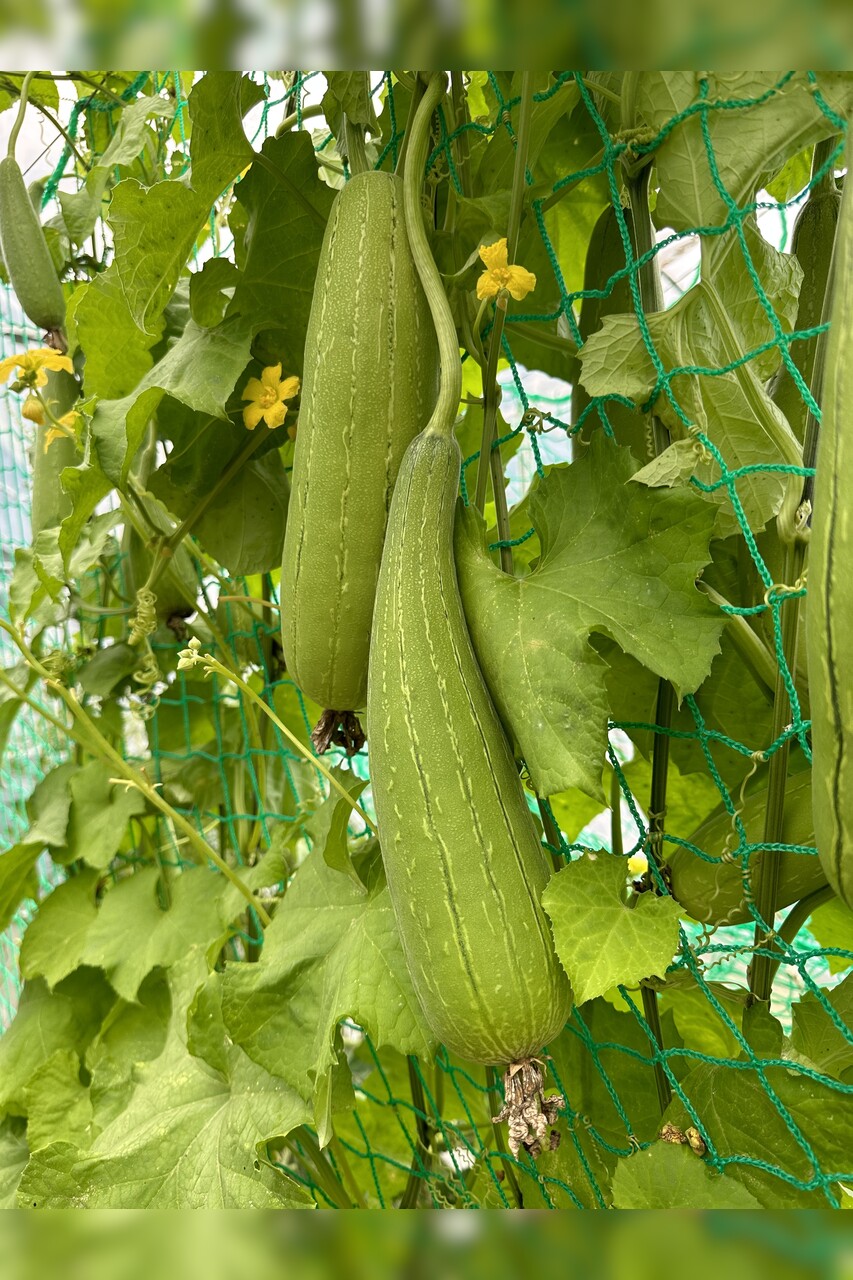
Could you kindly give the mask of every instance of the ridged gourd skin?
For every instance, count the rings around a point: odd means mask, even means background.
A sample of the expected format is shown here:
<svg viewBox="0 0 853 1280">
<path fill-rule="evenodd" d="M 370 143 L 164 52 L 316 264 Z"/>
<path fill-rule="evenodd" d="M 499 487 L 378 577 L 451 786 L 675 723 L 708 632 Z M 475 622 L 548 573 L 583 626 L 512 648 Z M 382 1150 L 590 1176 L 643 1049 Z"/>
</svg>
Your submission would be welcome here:
<svg viewBox="0 0 853 1280">
<path fill-rule="evenodd" d="M 61 329 L 65 322 L 65 304 L 62 290 L 38 215 L 33 206 L 19 166 L 13 157 L 5 156 L 0 162 L 0 247 L 11 285 L 24 312 L 33 323 L 45 330 Z"/>
<path fill-rule="evenodd" d="M 753 919 L 745 900 L 743 865 L 740 860 L 707 862 L 688 849 L 678 848 L 667 860 L 673 896 L 696 921 L 713 926 L 742 924 Z M 792 852 L 769 853 L 756 850 L 749 858 L 750 881 L 754 892 L 760 863 L 764 857 L 779 858 L 780 864 L 776 906 L 781 909 L 824 887 L 827 881 L 818 859 L 812 855 Z M 781 840 L 784 844 L 814 846 L 810 775 L 807 771 L 790 777 L 787 783 Z M 724 806 L 719 806 L 688 839 L 711 857 L 719 858 L 729 845 L 738 846 L 731 817 Z M 748 795 L 740 813 L 749 843 L 759 844 L 762 839 L 768 791 L 766 786 Z"/>
<path fill-rule="evenodd" d="M 47 434 L 52 424 L 46 422 L 36 427 L 32 456 L 32 500 L 31 517 L 32 537 L 33 543 L 42 530 L 57 526 L 72 512 L 72 499 L 62 490 L 60 476 L 64 468 L 77 466 L 81 461 L 74 441 L 67 437 L 54 439 L 46 449 Z M 40 391 L 57 420 L 70 411 L 79 397 L 79 386 L 74 377 L 65 370 L 45 370 L 47 381 Z"/>
<path fill-rule="evenodd" d="M 814 483 L 812 529 L 809 549 L 806 635 L 812 724 L 813 802 L 816 841 L 823 869 L 832 888 L 847 905 L 853 908 L 853 489 L 853 364 L 849 355 L 853 333 L 853 189 L 845 182 L 835 245 L 831 318 L 823 380 L 822 411 Z"/>
<path fill-rule="evenodd" d="M 571 1008 L 571 989 L 555 953 L 551 928 L 539 900 L 552 872 L 526 804 L 514 760 L 477 663 L 464 620 L 452 551 L 454 515 L 461 461 L 456 439 L 427 431 L 414 440 L 405 457 L 394 494 L 376 600 L 368 698 L 368 730 L 373 790 L 381 848 L 396 918 L 413 984 L 431 1029 L 450 1050 L 473 1062 L 498 1065 L 517 1062 L 538 1052 L 562 1030 Z"/>
<path fill-rule="evenodd" d="M 391 495 L 406 447 L 429 419 L 438 391 L 438 363 L 435 333 L 405 232 L 402 179 L 380 171 L 355 175 L 335 200 L 321 252 L 306 340 L 306 355 L 282 573 L 282 640 L 287 671 L 305 693 L 326 709 L 357 710 L 365 707 L 371 620 Z"/>
</svg>

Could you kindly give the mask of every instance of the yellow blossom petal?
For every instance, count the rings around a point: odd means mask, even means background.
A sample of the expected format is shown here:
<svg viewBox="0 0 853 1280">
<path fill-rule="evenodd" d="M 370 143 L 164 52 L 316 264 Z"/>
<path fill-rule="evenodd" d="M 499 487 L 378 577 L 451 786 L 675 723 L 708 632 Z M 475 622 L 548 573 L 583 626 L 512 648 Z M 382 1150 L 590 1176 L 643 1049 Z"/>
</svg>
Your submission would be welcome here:
<svg viewBox="0 0 853 1280">
<path fill-rule="evenodd" d="M 45 386 L 47 381 L 45 370 L 64 370 L 73 374 L 73 364 L 69 357 L 64 356 L 50 348 L 43 348 L 12 356 L 0 361 L 0 381 L 7 381 L 12 371 L 17 370 L 18 378 L 36 386 Z"/>
<path fill-rule="evenodd" d="M 270 389 L 277 390 L 281 377 L 281 365 L 280 361 L 277 365 L 264 368 L 261 375 L 261 381 L 266 388 Z"/>
<path fill-rule="evenodd" d="M 253 430 L 257 427 L 263 416 L 263 408 L 256 402 L 247 406 L 243 411 L 243 421 L 247 429 Z"/>
<path fill-rule="evenodd" d="M 519 301 L 536 288 L 536 276 L 520 265 L 512 265 L 507 270 L 507 281 L 505 286 L 515 301 Z"/>
<path fill-rule="evenodd" d="M 264 417 L 268 427 L 271 429 L 276 429 L 282 425 L 286 417 L 287 409 L 283 403 L 279 402 L 264 412 Z"/>
<path fill-rule="evenodd" d="M 477 297 L 481 300 L 496 296 L 500 290 L 500 285 L 493 274 L 487 271 L 481 274 L 477 282 Z"/>
<path fill-rule="evenodd" d="M 58 419 L 60 425 L 72 430 L 76 430 L 81 416 L 78 412 L 72 410 Z"/>
<path fill-rule="evenodd" d="M 300 382 L 299 378 L 295 376 L 291 376 L 281 382 L 278 393 L 280 400 L 288 400 L 293 398 L 299 394 L 300 386 Z"/>
<path fill-rule="evenodd" d="M 45 433 L 44 442 L 44 450 L 47 451 L 53 442 L 60 439 L 67 438 L 64 432 L 55 427 L 51 426 Z"/>
<path fill-rule="evenodd" d="M 0 360 L 0 382 L 6 382 L 17 367 L 19 357 L 15 356 L 11 356 Z"/>
<path fill-rule="evenodd" d="M 246 400 L 259 401 L 265 394 L 266 389 L 263 384 L 258 378 L 251 377 L 242 391 L 241 399 Z"/>
<path fill-rule="evenodd" d="M 630 856 L 627 864 L 629 876 L 636 877 L 643 875 L 648 869 L 648 858 L 646 854 L 641 852 Z"/>
<path fill-rule="evenodd" d="M 492 244 L 481 246 L 478 254 L 489 272 L 496 271 L 507 267 L 508 262 L 507 239 L 503 238 Z"/>
</svg>

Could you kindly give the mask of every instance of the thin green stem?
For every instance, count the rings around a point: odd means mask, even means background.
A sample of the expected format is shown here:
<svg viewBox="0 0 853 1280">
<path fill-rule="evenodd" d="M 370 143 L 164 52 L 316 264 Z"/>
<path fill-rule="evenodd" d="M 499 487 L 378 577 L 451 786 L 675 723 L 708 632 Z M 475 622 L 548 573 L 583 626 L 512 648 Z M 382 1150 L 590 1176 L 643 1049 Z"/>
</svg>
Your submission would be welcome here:
<svg viewBox="0 0 853 1280">
<path fill-rule="evenodd" d="M 303 1147 L 314 1167 L 318 1184 L 338 1209 L 350 1209 L 354 1207 L 341 1181 L 320 1148 L 315 1138 L 303 1125 L 284 1138 L 285 1144 L 295 1157 L 304 1163 L 305 1156 L 299 1151 L 297 1143 Z"/>
<path fill-rule="evenodd" d="M 451 437 L 461 396 L 462 378 L 456 327 L 441 278 L 430 250 L 422 212 L 421 189 L 428 148 L 432 115 L 443 95 L 446 83 L 444 73 L 434 73 L 418 106 L 412 126 L 404 179 L 404 199 L 407 229 L 413 256 L 436 330 L 441 372 L 438 400 L 425 431 Z"/>
<path fill-rule="evenodd" d="M 326 115 L 322 104 L 311 104 L 302 108 L 301 112 L 294 111 L 285 117 L 276 129 L 276 137 L 280 136 L 284 133 L 292 129 L 294 125 L 298 124 L 300 119 L 303 121 Z"/>
<path fill-rule="evenodd" d="M 17 113 L 9 135 L 7 150 L 7 157 L 14 159 L 17 140 L 22 127 L 28 102 L 29 88 L 35 72 L 30 71 L 25 75 L 21 85 L 19 105 Z"/>
<path fill-rule="evenodd" d="M 557 872 L 561 870 L 564 864 L 559 851 L 562 847 L 562 840 L 560 832 L 555 823 L 548 807 L 541 797 L 537 795 L 537 805 L 540 815 L 546 840 L 551 848 L 551 858 L 554 871 Z"/>
<path fill-rule="evenodd" d="M 408 1180 L 399 1204 L 400 1209 L 413 1209 L 417 1207 L 417 1203 L 424 1180 L 431 1170 L 431 1132 L 426 1113 L 426 1100 L 416 1059 L 409 1055 L 408 1060 L 408 1073 L 416 1126 L 416 1144 L 412 1159 Z"/>
<path fill-rule="evenodd" d="M 622 825 L 622 812 L 621 807 L 622 793 L 618 775 L 614 769 L 612 773 L 610 787 L 611 833 L 611 851 L 616 856 L 624 856 L 624 845 Z"/>
<path fill-rule="evenodd" d="M 18 632 L 8 623 L 0 618 L 0 628 L 9 635 L 30 667 L 62 700 L 79 728 L 78 735 L 72 735 L 93 754 L 112 766 L 120 777 L 136 789 L 184 834 L 197 859 L 202 866 L 211 861 L 253 907 L 265 926 L 271 923 L 270 917 L 263 906 L 233 868 L 229 866 L 198 832 L 190 822 L 170 805 L 149 782 L 143 773 L 125 761 L 104 736 L 73 693 L 52 676 L 26 645 Z M 43 712 L 36 702 L 30 704 L 50 721 L 57 724 L 53 718 Z M 68 727 L 62 726 L 64 732 L 69 733 Z"/>
<path fill-rule="evenodd" d="M 333 1132 L 328 1146 L 341 1170 L 343 1183 L 353 1200 L 356 1208 L 368 1208 L 364 1195 L 353 1174 L 343 1145 L 337 1135 Z"/>
<path fill-rule="evenodd" d="M 815 891 L 795 904 L 785 918 L 777 932 L 777 936 L 780 942 L 787 945 L 792 944 L 800 930 L 816 909 L 835 897 L 834 889 L 827 885 Z M 779 949 L 774 948 L 775 953 L 773 957 L 768 957 L 771 988 L 783 956 Z"/>
<path fill-rule="evenodd" d="M 501 1124 L 493 1123 L 493 1131 L 495 1144 L 502 1157 L 507 1181 L 518 1209 L 524 1209 L 523 1196 L 507 1151 Z M 493 1066 L 485 1067 L 485 1076 L 491 1110 L 497 1115 L 503 1107 L 503 1101 L 500 1089 L 497 1071 Z"/>
<path fill-rule="evenodd" d="M 313 754 L 283 722 L 274 711 L 248 684 L 242 677 L 211 656 L 205 655 L 201 660 L 207 670 L 217 671 L 234 684 L 271 720 L 299 754 L 321 773 L 331 785 L 361 818 L 370 831 L 376 834 L 376 827 L 365 811 L 321 760 Z"/>
<path fill-rule="evenodd" d="M 657 731 L 654 736 L 649 811 L 648 851 L 650 859 L 659 866 L 662 861 L 662 847 L 665 824 L 670 739 L 668 731 L 671 725 L 674 703 L 674 693 L 669 681 L 659 680 L 655 720 Z M 631 214 L 635 251 L 640 259 L 654 246 L 654 235 L 649 206 L 649 166 L 629 179 Z M 638 285 L 643 312 L 647 315 L 663 311 L 663 295 L 658 260 L 651 256 L 638 273 Z M 644 1015 L 659 1048 L 664 1048 L 656 991 L 644 986 L 641 990 Z M 669 1082 L 660 1062 L 654 1064 L 655 1081 L 661 1113 L 665 1111 L 671 1098 Z M 670 444 L 669 432 L 656 414 L 651 416 L 651 426 L 655 454 L 660 455 Z"/>
<path fill-rule="evenodd" d="M 772 741 L 777 740 L 790 720 L 791 706 L 781 667 L 786 664 L 789 674 L 796 671 L 800 605 L 800 596 L 791 596 L 783 604 L 782 635 L 782 663 L 777 670 L 774 698 Z M 782 840 L 790 742 L 790 737 L 771 756 L 768 772 L 768 792 L 763 839 L 765 845 L 779 844 Z M 781 860 L 780 854 L 765 850 L 756 871 L 754 887 L 754 904 L 758 914 L 772 932 L 777 903 Z M 771 957 L 756 954 L 750 967 L 749 984 L 753 1001 L 769 1001 L 775 969 Z M 801 540 L 787 546 L 785 561 L 785 580 L 792 583 L 799 579 L 804 568 L 806 545 Z M 768 935 L 761 925 L 756 925 L 755 946 L 764 946 Z"/>
<path fill-rule="evenodd" d="M 243 449 L 218 478 L 210 490 L 201 497 L 189 514 L 166 539 L 163 546 L 172 550 L 180 543 L 184 536 L 201 517 L 210 505 L 226 487 L 257 450 L 263 442 L 264 436 L 261 431 L 256 431 Z"/>
<path fill-rule="evenodd" d="M 351 175 L 355 176 L 368 171 L 370 167 L 366 151 L 364 128 L 351 122 L 345 114 L 343 120 L 343 131 L 348 165 Z"/>
<path fill-rule="evenodd" d="M 497 297 L 484 382 L 484 406 L 483 427 L 477 473 L 474 504 L 481 513 L 484 509 L 487 478 L 491 474 L 498 539 L 504 541 L 509 540 L 509 522 L 500 449 L 493 449 L 495 437 L 500 390 L 497 380 L 497 370 L 501 349 L 508 298 L 502 293 Z M 532 72 L 523 71 L 520 91 L 521 97 L 507 231 L 507 262 L 514 262 L 517 250 L 523 204 L 526 187 L 526 174 L 532 111 Z M 512 573 L 512 553 L 510 547 L 500 547 L 501 567 L 504 572 Z"/>
<path fill-rule="evenodd" d="M 727 634 L 743 663 L 752 676 L 757 687 L 770 703 L 773 699 L 777 670 L 773 656 L 745 618 L 741 615 L 727 613 L 725 625 Z M 701 578 L 696 585 L 718 606 L 729 606 L 729 601 Z"/>
</svg>

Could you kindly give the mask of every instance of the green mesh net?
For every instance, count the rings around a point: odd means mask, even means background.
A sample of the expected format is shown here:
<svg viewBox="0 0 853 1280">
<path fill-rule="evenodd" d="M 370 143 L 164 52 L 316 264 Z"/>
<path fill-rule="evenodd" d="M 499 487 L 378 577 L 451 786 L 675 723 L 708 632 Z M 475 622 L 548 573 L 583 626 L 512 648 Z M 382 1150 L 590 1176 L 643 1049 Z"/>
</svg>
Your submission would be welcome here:
<svg viewBox="0 0 853 1280">
<path fill-rule="evenodd" d="M 796 1190 L 821 1192 L 827 1206 L 839 1206 L 838 1178 L 853 1180 L 850 1152 L 844 1168 L 816 1150 L 808 1123 L 792 1102 L 790 1083 L 809 1090 L 814 1106 L 828 1110 L 853 1092 L 853 1084 L 760 1045 L 734 998 L 755 955 L 755 922 L 712 929 L 684 920 L 671 974 L 683 974 L 692 1004 L 673 1011 L 662 994 L 655 1026 L 640 992 L 626 990 L 573 1012 L 562 1049 L 548 1060 L 552 1081 L 567 1102 L 560 1166 L 510 1159 L 491 1120 L 503 1101 L 497 1077 L 440 1054 L 433 1068 L 375 1049 L 354 1024 L 342 1027 L 343 1044 L 356 1047 L 356 1108 L 337 1123 L 339 1143 L 322 1159 L 309 1130 L 291 1139 L 280 1160 L 322 1206 L 337 1206 L 354 1173 L 372 1201 L 385 1208 L 402 1201 L 437 1207 L 604 1207 L 604 1170 L 647 1143 L 656 1119 L 636 1110 L 652 1073 L 682 1107 L 684 1124 L 699 1130 L 711 1166 L 747 1165 Z M 754 293 L 771 327 L 774 347 L 808 408 L 818 410 L 790 354 L 792 341 L 816 338 L 818 331 L 787 333 L 762 286 L 747 225 L 761 209 L 779 214 L 779 247 L 786 247 L 791 221 L 801 200 L 738 204 L 721 179 L 709 123 L 716 111 L 766 112 L 792 73 L 754 100 L 718 101 L 700 78 L 694 101 L 654 136 L 616 140 L 603 119 L 595 89 L 574 72 L 563 72 L 537 101 L 547 100 L 573 79 L 602 149 L 595 166 L 559 174 L 547 191 L 538 186 L 529 201 L 560 302 L 556 312 L 512 315 L 513 324 L 563 321 L 570 348 L 583 346 L 578 305 L 627 283 L 655 378 L 651 395 L 639 404 L 623 396 L 588 397 L 582 412 L 572 410 L 570 386 L 525 367 L 515 359 L 516 332 L 510 323 L 503 339 L 502 413 L 510 429 L 494 446 L 518 445 L 509 468 L 511 500 L 520 501 L 532 477 L 551 463 L 571 459 L 573 440 L 599 430 L 612 437 L 611 415 L 622 408 L 647 415 L 665 402 L 699 448 L 706 466 L 696 486 L 720 493 L 738 527 L 765 597 L 757 606 L 722 605 L 729 614 L 766 615 L 771 645 L 794 711 L 777 740 L 742 743 L 709 719 L 700 694 L 688 698 L 670 727 L 636 719 L 612 722 L 609 758 L 622 795 L 622 853 L 649 848 L 651 819 L 631 784 L 631 734 L 692 744 L 705 761 L 701 784 L 714 789 L 732 816 L 732 853 L 746 872 L 755 849 L 738 818 L 744 769 L 731 784 L 728 757 L 766 761 L 787 744 L 809 763 L 808 726 L 782 646 L 785 612 L 806 587 L 776 582 L 743 510 L 742 485 L 761 469 L 807 474 L 806 469 L 758 463 L 730 469 L 712 435 L 694 426 L 673 385 L 686 375 L 714 379 L 757 357 L 754 350 L 718 367 L 668 366 L 658 351 L 640 300 L 639 274 L 659 253 L 688 237 L 735 236 Z M 157 783 L 181 784 L 187 798 L 183 811 L 222 855 L 239 863 L 248 825 L 260 824 L 265 847 L 277 823 L 297 818 L 309 768 L 272 724 L 256 725 L 232 685 L 201 696 L 187 672 L 177 672 L 140 719 L 126 721 L 125 750 Z M 706 162 L 726 214 L 723 223 L 670 236 L 637 255 L 622 209 L 621 157 L 629 145 L 637 156 L 654 155 L 672 131 L 697 118 Z M 598 289 L 568 288 L 546 222 L 546 212 L 561 192 L 605 182 L 624 250 L 624 265 Z M 807 994 L 822 1010 L 849 1061 L 853 1037 L 827 996 L 853 961 L 853 952 L 815 940 L 805 921 L 767 953 L 778 965 L 771 1007 L 786 1033 L 791 1031 L 793 1002 Z M 213 611 L 234 660 L 270 704 L 300 708 L 306 741 L 310 725 L 300 694 L 281 669 L 276 612 L 239 603 L 251 586 L 233 580 Z M 14 722 L 0 769 L 0 840 L 9 845 L 26 827 L 24 803 L 39 778 L 70 750 L 67 741 L 27 706 Z M 14 548 L 29 543 L 28 430 L 15 395 L 0 398 L 0 528 L 3 550 L 0 607 L 5 609 Z M 705 1113 L 680 1087 L 685 1068 L 707 1064 L 706 1107 L 757 1107 L 767 1128 L 763 1154 L 713 1142 Z M 446 171 L 461 196 L 457 144 L 465 132 L 513 134 L 519 99 L 505 99 L 498 76 L 487 75 L 497 111 L 450 132 L 443 118 L 429 165 Z M 20 988 L 16 949 L 36 905 L 32 901 L 0 939 L 0 1026 L 11 1022 Z M 554 811 L 548 844 L 555 857 L 570 858 L 587 849 L 612 849 L 612 829 L 595 817 L 565 835 L 565 820 Z M 1 356 L 40 342 L 5 289 L 0 292 Z M 264 137 L 283 102 L 302 125 L 303 93 L 313 76 L 306 73 L 283 95 L 270 80 L 255 137 Z M 178 72 L 145 72 L 126 90 L 129 101 L 147 81 L 175 96 L 177 121 L 183 121 L 185 84 Z M 390 72 L 375 85 L 386 97 L 392 133 L 376 163 L 397 154 L 404 135 Z M 229 944 L 234 957 L 257 957 L 264 938 L 256 920 L 250 918 Z M 160 629 L 152 647 L 162 671 L 173 671 L 181 641 Z M 160 835 L 159 861 L 188 865 L 182 842 L 164 822 Z M 719 853 L 698 848 L 675 825 L 657 832 L 663 848 L 680 846 L 709 861 Z M 846 129 L 820 92 L 820 77 L 808 73 L 814 104 L 840 136 Z M 73 108 L 67 128 L 73 141 L 86 114 L 107 109 L 94 98 Z M 40 862 L 38 896 L 42 899 L 61 875 L 46 856 Z M 49 202 L 72 154 L 67 146 L 43 195 Z M 150 863 L 151 851 L 141 845 L 115 867 Z M 0 635 L 0 656 L 7 668 L 17 660 L 13 647 Z M 217 255 L 229 253 L 211 213 L 211 233 Z M 502 545 L 520 547 L 533 533 L 522 528 Z M 208 709 L 202 725 L 188 715 L 195 699 Z M 73 645 L 78 637 L 70 623 L 56 646 Z M 275 604 L 275 583 L 266 576 L 261 595 Z M 314 135 L 318 153 L 329 147 L 332 134 Z M 78 619 L 98 636 L 98 614 Z M 463 497 L 466 490 L 475 451 L 463 466 Z M 351 766 L 368 777 L 365 752 Z M 668 892 L 664 877 L 653 868 L 659 893 Z M 706 1027 L 697 1040 L 694 1023 L 702 1018 Z M 813 848 L 790 846 L 808 858 Z M 697 279 L 692 267 L 681 288 Z M 341 1183 L 329 1184 L 328 1165 Z"/>
</svg>

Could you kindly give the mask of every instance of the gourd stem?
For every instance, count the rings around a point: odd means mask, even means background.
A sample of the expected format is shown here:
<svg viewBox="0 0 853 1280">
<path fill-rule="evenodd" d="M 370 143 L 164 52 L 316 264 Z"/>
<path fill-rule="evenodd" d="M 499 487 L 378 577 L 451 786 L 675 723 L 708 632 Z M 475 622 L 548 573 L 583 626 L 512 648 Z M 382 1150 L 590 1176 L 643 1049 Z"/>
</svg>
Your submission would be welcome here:
<svg viewBox="0 0 853 1280">
<path fill-rule="evenodd" d="M 484 417 L 475 493 L 475 505 L 480 512 L 484 510 L 487 476 L 491 474 L 499 541 L 509 540 L 509 523 L 500 449 L 493 449 L 500 392 L 497 373 L 507 309 L 507 296 L 501 292 L 496 300 L 486 371 L 484 377 Z M 523 71 L 520 90 L 521 99 L 507 230 L 507 262 L 514 262 L 517 250 L 526 181 L 532 107 L 532 72 Z M 510 547 L 500 547 L 501 567 L 504 572 L 512 573 L 512 555 Z"/>
<path fill-rule="evenodd" d="M 765 846 L 782 843 L 785 799 L 790 742 L 788 737 L 771 757 L 768 772 L 768 793 L 763 840 Z M 758 914 L 772 932 L 777 900 L 781 860 L 779 853 L 765 850 L 758 868 L 754 891 L 754 905 Z M 792 596 L 785 601 L 781 631 L 783 660 L 791 673 L 796 671 L 800 602 L 800 597 Z M 752 1001 L 769 1001 L 776 967 L 769 956 L 755 954 L 750 968 L 749 983 Z M 780 665 L 777 672 L 775 689 L 772 740 L 777 741 L 791 717 L 790 700 Z M 807 544 L 799 540 L 787 547 L 785 561 L 785 581 L 795 583 L 802 574 Z M 756 924 L 755 947 L 766 944 L 767 936 L 763 926 Z"/>
<path fill-rule="evenodd" d="M 343 131 L 350 174 L 354 176 L 368 171 L 370 167 L 366 152 L 364 128 L 351 122 L 348 116 L 343 115 Z"/>
<path fill-rule="evenodd" d="M 405 172 L 413 125 L 417 110 L 424 93 L 425 86 L 423 80 L 415 75 L 406 126 L 395 167 L 395 173 L 405 178 Z"/>
<path fill-rule="evenodd" d="M 551 849 L 551 858 L 554 872 L 562 870 L 563 862 L 560 852 L 562 845 L 561 834 L 555 823 L 547 806 L 541 797 L 537 795 L 537 803 L 546 839 Z"/>
<path fill-rule="evenodd" d="M 22 127 L 28 102 L 29 88 L 35 72 L 30 71 L 24 76 L 21 87 L 19 105 L 17 113 L 9 135 L 7 153 L 8 158 L 14 159 L 17 140 Z"/>
<path fill-rule="evenodd" d="M 834 891 L 830 886 L 826 885 L 803 898 L 793 906 L 777 932 L 778 940 L 789 945 L 793 942 L 802 927 L 817 908 L 836 897 Z M 782 958 L 781 954 L 776 958 L 770 959 L 771 973 L 770 978 L 771 984 Z"/>
<path fill-rule="evenodd" d="M 665 820 L 670 740 L 668 732 L 671 724 L 674 702 L 673 688 L 668 681 L 659 680 L 655 721 L 657 728 L 653 745 L 649 816 L 648 850 L 649 858 L 659 866 L 662 860 L 662 849 Z M 649 165 L 629 179 L 630 204 L 637 257 L 643 258 L 654 246 L 654 236 L 649 205 Z M 638 285 L 643 313 L 648 314 L 663 311 L 663 295 L 657 259 L 650 256 L 638 273 Z M 642 987 L 641 992 L 645 1019 L 659 1049 L 664 1049 L 656 992 L 652 988 Z M 671 1098 L 669 1082 L 660 1061 L 654 1063 L 655 1081 L 661 1113 L 665 1112 Z M 657 416 L 652 414 L 651 423 L 655 456 L 660 455 L 670 444 L 669 432 Z"/>
<path fill-rule="evenodd" d="M 318 1184 L 331 1202 L 339 1209 L 350 1209 L 354 1207 L 338 1177 L 314 1137 L 301 1125 L 284 1139 L 285 1144 L 296 1157 L 305 1163 L 305 1154 L 299 1151 L 299 1146 L 303 1147 L 314 1167 L 317 1177 Z"/>
<path fill-rule="evenodd" d="M 462 389 L 462 377 L 456 328 L 441 278 L 431 253 L 425 227 L 421 199 L 421 190 L 428 148 L 432 115 L 445 90 L 446 82 L 444 73 L 434 73 L 431 78 L 425 93 L 418 106 L 412 126 L 404 178 L 404 203 L 407 229 L 411 250 L 431 313 L 437 336 L 440 364 L 440 383 L 438 399 L 425 432 L 452 437 Z"/>
<path fill-rule="evenodd" d="M 758 689 L 772 703 L 776 677 L 776 664 L 770 652 L 760 638 L 742 615 L 726 613 L 725 631 L 746 668 L 751 674 Z M 706 582 L 700 579 L 696 584 L 709 598 L 713 603 L 721 607 L 728 606 L 730 602 Z"/>
<path fill-rule="evenodd" d="M 828 167 L 822 177 L 815 182 L 817 176 L 827 163 L 836 149 L 839 139 L 838 135 L 833 135 L 817 143 L 814 148 L 811 173 L 812 186 L 808 198 L 836 193 L 837 189 L 833 166 Z"/>
<path fill-rule="evenodd" d="M 829 334 L 827 328 L 817 336 L 810 389 L 813 398 L 818 405 L 822 399 L 825 362 Z M 803 454 L 802 461 L 805 468 L 814 469 L 816 460 L 820 427 L 819 420 L 810 409 L 806 419 L 803 442 Z M 821 313 L 821 325 L 828 325 L 831 316 L 838 240 L 837 229 L 826 283 Z M 814 488 L 814 475 L 804 477 L 801 504 L 807 502 L 812 503 Z"/>
</svg>

